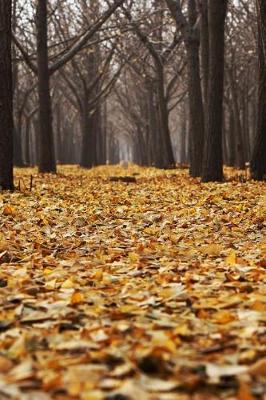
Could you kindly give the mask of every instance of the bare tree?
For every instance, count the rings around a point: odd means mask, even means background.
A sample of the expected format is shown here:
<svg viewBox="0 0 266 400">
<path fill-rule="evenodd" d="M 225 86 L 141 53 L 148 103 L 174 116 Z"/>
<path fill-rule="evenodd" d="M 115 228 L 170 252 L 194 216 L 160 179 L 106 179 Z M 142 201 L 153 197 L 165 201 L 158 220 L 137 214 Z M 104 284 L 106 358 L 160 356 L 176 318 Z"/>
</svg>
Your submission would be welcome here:
<svg viewBox="0 0 266 400">
<path fill-rule="evenodd" d="M 259 66 L 259 88 L 258 111 L 258 117 L 256 137 L 251 161 L 251 174 L 253 179 L 262 180 L 266 180 L 266 4 L 265 0 L 257 0 L 258 26 L 258 44 Z"/>
<path fill-rule="evenodd" d="M 55 61 L 49 64 L 47 38 L 47 0 L 38 0 L 37 5 L 36 21 L 37 27 L 37 67 L 28 54 L 28 53 L 19 41 L 14 37 L 15 43 L 21 52 L 28 66 L 38 77 L 39 107 L 39 135 L 40 139 L 39 168 L 39 172 L 56 172 L 56 165 L 55 161 L 53 137 L 51 104 L 50 93 L 50 76 L 61 68 L 74 57 L 93 36 L 116 10 L 120 6 L 124 3 L 125 0 L 116 0 L 97 20 L 93 25 L 89 27 L 79 39 L 74 41 L 73 45 L 59 57 L 55 57 Z"/>
<path fill-rule="evenodd" d="M 189 151 L 190 161 L 190 175 L 194 177 L 201 176 L 204 140 L 204 115 L 201 84 L 200 73 L 199 46 L 200 46 L 199 31 L 199 17 L 196 6 L 196 0 L 188 0 L 188 17 L 186 18 L 184 14 L 180 0 L 165 0 L 178 29 L 181 31 L 182 37 L 185 43 L 187 56 L 188 82 L 189 116 L 189 143 L 190 147 Z"/>
<path fill-rule="evenodd" d="M 208 94 L 208 107 L 206 133 L 205 149 L 202 178 L 203 182 L 214 181 L 223 181 L 223 159 L 222 140 L 223 118 L 223 98 L 224 76 L 224 52 L 225 32 L 224 32 L 227 7 L 227 0 L 211 0 L 208 4 L 209 39 L 209 71 Z"/>
<path fill-rule="evenodd" d="M 1 1 L 0 4 L 0 190 L 13 190 L 14 187 L 13 182 L 13 128 L 12 105 L 12 75 L 11 52 L 11 1 Z"/>
</svg>

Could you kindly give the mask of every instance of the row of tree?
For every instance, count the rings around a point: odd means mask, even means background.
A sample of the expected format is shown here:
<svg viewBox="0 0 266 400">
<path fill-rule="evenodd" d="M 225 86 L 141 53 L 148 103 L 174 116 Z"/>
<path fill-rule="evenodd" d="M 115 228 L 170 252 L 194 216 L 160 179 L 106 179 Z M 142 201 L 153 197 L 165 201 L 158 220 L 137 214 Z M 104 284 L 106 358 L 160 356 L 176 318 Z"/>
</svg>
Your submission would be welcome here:
<svg viewBox="0 0 266 400">
<path fill-rule="evenodd" d="M 17 166 L 38 164 L 40 172 L 56 172 L 56 160 L 61 163 L 78 163 L 84 167 L 117 162 L 122 158 L 161 168 L 173 167 L 177 162 L 190 164 L 190 176 L 200 177 L 205 181 L 223 180 L 223 163 L 244 169 L 246 161 L 251 161 L 251 174 L 254 179 L 265 179 L 266 171 L 266 114 L 264 110 L 266 106 L 266 0 L 247 1 L 243 0 L 228 4 L 228 0 L 146 0 L 136 1 L 116 0 L 112 3 L 96 0 L 78 0 L 75 4 L 68 0 L 38 0 L 38 2 L 14 0 L 0 3 L 0 184 L 2 189 L 13 189 L 13 160 Z"/>
</svg>

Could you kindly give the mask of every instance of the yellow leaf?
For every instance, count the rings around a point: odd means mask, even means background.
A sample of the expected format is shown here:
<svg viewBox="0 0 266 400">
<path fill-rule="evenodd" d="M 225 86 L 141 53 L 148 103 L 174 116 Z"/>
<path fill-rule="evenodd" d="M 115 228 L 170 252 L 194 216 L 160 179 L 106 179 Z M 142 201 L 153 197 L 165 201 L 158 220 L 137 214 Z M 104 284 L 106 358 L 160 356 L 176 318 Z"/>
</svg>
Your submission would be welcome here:
<svg viewBox="0 0 266 400">
<path fill-rule="evenodd" d="M 62 283 L 61 288 L 67 289 L 72 288 L 76 285 L 74 283 L 72 279 L 73 278 L 68 278 L 67 280 Z"/>
<path fill-rule="evenodd" d="M 53 290 L 56 289 L 57 285 L 57 279 L 53 279 L 53 280 L 47 282 L 46 281 L 45 288 L 49 290 Z"/>
<path fill-rule="evenodd" d="M 93 276 L 94 279 L 100 281 L 102 280 L 103 276 L 103 271 L 101 270 L 99 270 L 95 272 Z"/>
<path fill-rule="evenodd" d="M 221 245 L 217 244 L 208 244 L 210 245 L 203 246 L 201 250 L 203 254 L 205 254 L 211 256 L 219 256 L 222 250 L 223 249 Z"/>
<path fill-rule="evenodd" d="M 191 334 L 191 330 L 187 324 L 184 324 L 180 325 L 176 328 L 174 330 L 174 334 L 184 336 L 190 336 Z"/>
<path fill-rule="evenodd" d="M 247 350 L 243 352 L 241 352 L 239 359 L 239 361 L 244 362 L 242 363 L 253 361 L 256 356 L 257 352 L 253 349 L 248 349 L 250 350 Z"/>
<path fill-rule="evenodd" d="M 174 352 L 176 351 L 176 345 L 174 341 L 170 339 L 164 331 L 155 331 L 153 332 L 152 333 L 152 338 L 151 342 L 152 346 L 155 346 L 162 347 L 168 350 L 173 353 Z"/>
<path fill-rule="evenodd" d="M 25 342 L 25 336 L 23 335 L 21 335 L 13 344 L 10 348 L 8 352 L 9 354 L 12 358 L 22 357 L 26 355 L 27 353 Z"/>
<path fill-rule="evenodd" d="M 53 271 L 54 273 L 54 269 L 49 268 L 45 268 L 43 271 L 44 276 L 45 275 L 48 275 L 52 273 Z"/>
<path fill-rule="evenodd" d="M 235 320 L 236 318 L 230 311 L 226 310 L 221 310 L 214 314 L 213 317 L 214 318 L 216 323 L 221 324 L 226 324 Z"/>
<path fill-rule="evenodd" d="M 74 380 L 70 382 L 69 382 L 67 386 L 68 393 L 73 396 L 77 396 L 78 394 L 82 392 L 82 385 L 80 381 L 76 380 L 74 382 Z"/>
<path fill-rule="evenodd" d="M 226 258 L 225 261 L 225 263 L 228 265 L 235 265 L 237 260 L 236 252 L 233 249 Z"/>
<path fill-rule="evenodd" d="M 91 391 L 86 391 L 82 393 L 80 393 L 81 399 L 82 400 L 102 400 L 107 397 L 103 394 L 103 392 L 97 390 L 93 390 Z"/>
<path fill-rule="evenodd" d="M 262 302 L 263 301 L 256 300 L 252 305 L 252 309 L 256 311 L 263 312 L 265 312 L 266 314 L 266 303 Z"/>
<path fill-rule="evenodd" d="M 138 309 L 137 305 L 132 305 L 128 304 L 130 305 L 124 305 L 119 308 L 119 311 L 122 313 L 129 313 L 137 311 Z"/>
<path fill-rule="evenodd" d="M 128 256 L 130 261 L 133 263 L 135 263 L 139 261 L 139 254 L 138 254 L 134 252 L 129 252 Z"/>
</svg>

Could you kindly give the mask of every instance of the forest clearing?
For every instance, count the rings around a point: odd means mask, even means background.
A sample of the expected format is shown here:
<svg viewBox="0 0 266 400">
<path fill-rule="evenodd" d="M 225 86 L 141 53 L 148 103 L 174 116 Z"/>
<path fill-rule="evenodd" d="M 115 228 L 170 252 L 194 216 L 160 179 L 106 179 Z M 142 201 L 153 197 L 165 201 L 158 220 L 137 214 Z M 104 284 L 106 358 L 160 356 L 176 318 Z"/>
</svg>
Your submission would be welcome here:
<svg viewBox="0 0 266 400">
<path fill-rule="evenodd" d="M 15 169 L 15 183 L 21 190 L 0 193 L 0 399 L 39 400 L 60 399 L 105 400 L 214 400 L 218 399 L 243 400 L 266 399 L 266 301 L 265 182 L 239 182 L 236 170 L 227 168 L 225 174 L 227 180 L 223 183 L 201 183 L 199 179 L 189 177 L 186 169 L 161 170 L 130 165 L 126 169 L 120 166 L 105 166 L 86 170 L 73 166 L 59 166 L 57 175 L 50 174 L 38 175 L 36 169 Z M 110 178 L 126 175 L 137 178 L 135 183 L 111 182 Z"/>
</svg>

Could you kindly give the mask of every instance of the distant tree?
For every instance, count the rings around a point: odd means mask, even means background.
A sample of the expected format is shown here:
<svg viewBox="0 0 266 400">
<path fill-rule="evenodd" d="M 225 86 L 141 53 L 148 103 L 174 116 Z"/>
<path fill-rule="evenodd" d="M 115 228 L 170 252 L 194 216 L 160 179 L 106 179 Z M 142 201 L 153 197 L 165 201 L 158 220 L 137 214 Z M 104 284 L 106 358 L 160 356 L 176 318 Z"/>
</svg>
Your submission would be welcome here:
<svg viewBox="0 0 266 400">
<path fill-rule="evenodd" d="M 12 73 L 11 50 L 11 0 L 9 1 L 1 1 L 0 4 L 0 190 L 13 190 L 14 187 L 13 182 L 13 128 L 12 105 Z"/>
<path fill-rule="evenodd" d="M 56 172 L 56 167 L 54 146 L 52 118 L 52 111 L 50 93 L 50 79 L 52 75 L 70 61 L 88 42 L 116 10 L 120 6 L 126 1 L 124 0 L 115 0 L 113 4 L 109 6 L 107 10 L 99 17 L 95 23 L 88 27 L 85 31 L 61 56 L 57 54 L 56 61 L 49 63 L 48 50 L 48 31 L 47 0 L 37 0 L 36 19 L 37 43 L 37 65 L 35 65 L 27 51 L 15 36 L 13 39 L 28 66 L 38 78 L 39 110 L 39 172 L 47 173 L 52 172 Z"/>
<path fill-rule="evenodd" d="M 152 61 L 151 63 L 154 77 L 149 81 L 150 87 L 149 91 L 153 92 L 153 97 L 152 102 L 156 103 L 156 125 L 152 132 L 154 148 L 154 165 L 159 168 L 172 168 L 175 164 L 175 159 L 171 139 L 169 124 L 169 116 L 166 79 L 166 67 L 172 55 L 173 50 L 177 47 L 177 43 L 176 36 L 173 37 L 172 41 L 167 48 L 164 48 L 163 43 L 163 28 L 164 14 L 160 0 L 156 0 L 152 4 L 153 9 L 156 16 L 151 35 L 147 34 L 141 25 L 134 20 L 132 11 L 126 10 L 124 9 L 125 14 L 139 40 L 146 49 Z"/>
<path fill-rule="evenodd" d="M 209 37 L 208 14 L 208 0 L 201 0 L 200 7 L 201 16 L 200 31 L 200 59 L 201 63 L 202 83 L 202 87 L 203 97 L 205 116 L 207 111 L 208 86 L 209 66 Z"/>
<path fill-rule="evenodd" d="M 198 22 L 198 14 L 195 0 L 188 0 L 187 6 L 188 10 L 188 17 L 186 17 L 180 0 L 166 0 L 166 3 L 172 16 L 176 23 L 177 29 L 181 31 L 182 37 L 185 43 L 187 62 L 187 73 L 189 116 L 189 146 L 190 168 L 190 176 L 197 177 L 201 176 L 204 141 L 204 113 L 200 73 L 200 59 L 199 57 L 200 41 Z"/>
<path fill-rule="evenodd" d="M 22 114 L 23 107 L 16 107 L 17 104 L 14 104 L 13 107 L 13 122 L 14 126 L 13 131 L 13 161 L 15 166 L 22 167 L 23 165 L 22 142 L 22 134 L 21 130 L 22 126 L 21 119 L 22 121 Z M 13 99 L 18 98 L 18 101 L 15 103 L 20 103 L 20 90 L 18 82 L 19 72 L 19 63 L 17 60 L 17 50 L 14 45 L 12 48 L 12 59 L 13 63 L 12 67 L 13 71 L 12 81 L 13 91 Z M 18 14 L 17 12 L 18 4 L 18 0 L 13 0 L 12 5 L 12 30 L 15 34 L 18 26 L 17 23 L 17 18 Z"/>
<path fill-rule="evenodd" d="M 60 78 L 59 80 L 61 93 L 75 110 L 80 122 L 81 144 L 79 164 L 83 167 L 90 168 L 97 165 L 106 163 L 106 140 L 104 126 L 104 115 L 103 111 L 105 102 L 121 72 L 121 66 L 118 67 L 118 60 L 113 61 L 115 55 L 116 43 L 117 37 L 110 39 L 107 47 L 103 38 L 103 32 L 98 32 L 94 37 L 94 43 L 91 42 L 89 50 L 85 48 L 63 68 L 60 71 Z M 80 0 L 81 16 L 81 23 L 85 29 L 88 24 L 98 20 L 100 13 L 100 9 L 98 0 L 92 0 L 88 3 Z M 63 43 L 70 35 L 71 29 L 67 16 L 55 28 L 58 36 Z"/>
<path fill-rule="evenodd" d="M 190 176 L 202 176 L 203 154 L 209 113 L 208 96 L 210 70 L 209 63 L 209 6 L 216 4 L 211 0 L 143 0 L 139 1 L 113 0 L 46 0 L 40 4 L 48 3 L 48 29 L 49 79 L 56 160 L 62 163 L 80 163 L 87 168 L 109 160 L 128 157 L 139 164 L 166 167 L 172 164 L 171 159 L 190 163 Z M 246 161 L 250 161 L 257 130 L 258 109 L 257 48 L 257 22 L 256 1 L 244 0 L 228 1 L 228 17 L 225 31 L 224 106 L 222 129 L 222 140 L 213 137 L 215 146 L 222 147 L 224 164 L 243 169 Z M 14 40 L 20 51 L 13 49 L 14 131 L 14 159 L 16 165 L 48 162 L 50 152 L 40 143 L 48 139 L 48 124 L 38 123 L 38 115 L 43 104 L 38 102 L 36 33 L 38 20 L 36 13 L 38 0 L 13 0 L 13 30 Z M 214 152 L 212 157 L 219 162 Z M 214 118 L 219 116 L 212 112 Z"/>
<path fill-rule="evenodd" d="M 203 182 L 214 181 L 223 181 L 223 155 L 222 142 L 223 120 L 223 98 L 224 76 L 224 60 L 225 22 L 228 0 L 212 0 L 208 2 L 209 43 L 209 71 L 208 94 L 208 105 L 206 131 L 205 147 L 202 178 Z"/>
<path fill-rule="evenodd" d="M 257 0 L 258 28 L 258 45 L 259 67 L 259 89 L 258 108 L 257 131 L 251 161 L 251 175 L 253 179 L 260 180 L 266 180 L 266 0 Z"/>
<path fill-rule="evenodd" d="M 39 172 L 47 172 L 56 173 L 56 167 L 53 132 L 52 119 L 52 114 L 50 92 L 50 80 L 48 52 L 48 40 L 47 9 L 47 0 L 38 0 L 36 17 L 37 33 L 37 64 L 38 84 L 39 106 L 39 128 L 40 132 L 39 139 L 39 147 L 40 145 L 39 153 L 40 157 L 39 164 Z"/>
</svg>

